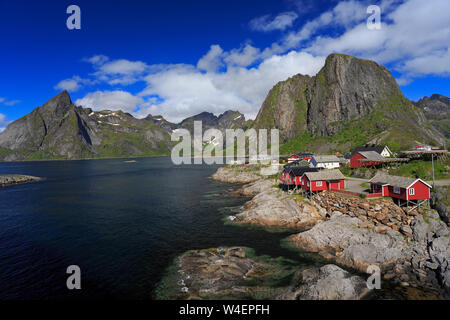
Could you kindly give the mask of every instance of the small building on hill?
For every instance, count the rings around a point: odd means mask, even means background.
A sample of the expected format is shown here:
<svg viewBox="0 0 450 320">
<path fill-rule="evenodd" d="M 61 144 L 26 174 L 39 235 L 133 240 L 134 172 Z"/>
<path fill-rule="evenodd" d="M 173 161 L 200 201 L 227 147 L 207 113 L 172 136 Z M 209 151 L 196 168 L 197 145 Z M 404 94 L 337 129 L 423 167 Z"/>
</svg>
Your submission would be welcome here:
<svg viewBox="0 0 450 320">
<path fill-rule="evenodd" d="M 312 153 L 304 152 L 302 153 L 298 153 L 290 155 L 288 159 L 288 163 L 290 163 L 296 161 L 300 161 L 304 160 L 309 162 L 311 159 L 313 155 Z"/>
<path fill-rule="evenodd" d="M 411 178 L 395 176 L 390 175 L 384 172 L 379 171 L 370 181 L 372 193 L 381 193 L 381 196 L 388 196 L 399 200 L 410 201 L 430 199 L 431 191 L 431 186 L 420 178 Z"/>
<path fill-rule="evenodd" d="M 302 175 L 301 182 L 301 187 L 306 190 L 311 191 L 318 191 L 338 189 L 340 190 L 345 188 L 345 178 L 343 174 L 337 169 L 330 170 L 321 170 L 317 172 L 306 172 Z"/>
<path fill-rule="evenodd" d="M 350 168 L 354 169 L 357 168 L 364 166 L 371 166 L 380 164 L 381 162 L 385 160 L 385 158 L 380 154 L 374 151 L 360 151 L 356 153 L 350 158 Z"/>
<path fill-rule="evenodd" d="M 392 157 L 394 155 L 388 147 L 388 146 L 383 145 L 367 144 L 365 146 L 357 147 L 353 150 L 352 151 L 350 155 L 350 158 L 354 156 L 356 153 L 360 152 L 373 151 L 377 153 L 386 158 L 388 157 Z"/>
<path fill-rule="evenodd" d="M 314 167 L 317 167 L 329 169 L 339 168 L 340 164 L 339 158 L 337 156 L 333 155 L 313 155 L 310 162 Z"/>
</svg>

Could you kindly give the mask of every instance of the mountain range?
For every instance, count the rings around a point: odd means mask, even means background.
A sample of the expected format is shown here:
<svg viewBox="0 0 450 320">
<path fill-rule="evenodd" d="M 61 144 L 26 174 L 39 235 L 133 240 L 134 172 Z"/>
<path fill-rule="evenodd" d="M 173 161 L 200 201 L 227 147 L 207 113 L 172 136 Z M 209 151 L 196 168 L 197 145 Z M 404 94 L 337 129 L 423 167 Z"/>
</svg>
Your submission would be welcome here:
<svg viewBox="0 0 450 320">
<path fill-rule="evenodd" d="M 183 128 L 192 132 L 194 120 L 202 120 L 203 130 L 214 128 L 221 130 L 241 128 L 269 129 L 276 128 L 280 130 L 281 153 L 305 151 L 324 152 L 346 152 L 356 146 L 368 143 L 385 143 L 394 151 L 410 147 L 417 143 L 445 146 L 449 138 L 449 127 L 450 99 L 436 94 L 413 103 L 405 97 L 389 70 L 375 62 L 341 54 L 333 54 L 327 57 L 324 67 L 313 77 L 299 74 L 278 83 L 270 90 L 254 121 L 245 119 L 244 114 L 230 110 L 218 116 L 206 111 L 175 124 L 168 121 L 161 116 L 148 115 L 145 119 L 138 119 L 125 112 L 108 110 L 98 111 L 74 105 L 67 91 L 63 91 L 43 105 L 10 124 L 0 135 L 0 160 L 8 161 L 25 160 L 68 159 L 169 155 L 173 144 L 169 136 L 173 130 Z"/>
</svg>

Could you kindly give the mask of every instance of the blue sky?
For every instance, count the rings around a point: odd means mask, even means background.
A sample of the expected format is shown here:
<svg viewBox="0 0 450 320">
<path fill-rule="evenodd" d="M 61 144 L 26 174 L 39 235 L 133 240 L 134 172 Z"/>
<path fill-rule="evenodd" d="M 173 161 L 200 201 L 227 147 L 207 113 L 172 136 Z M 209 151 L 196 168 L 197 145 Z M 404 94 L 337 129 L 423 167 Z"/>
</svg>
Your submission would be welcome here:
<svg viewBox="0 0 450 320">
<path fill-rule="evenodd" d="M 218 114 L 228 109 L 240 110 L 248 117 L 255 116 L 269 89 L 277 82 L 298 73 L 313 75 L 322 67 L 326 56 L 333 52 L 340 52 L 374 60 L 388 67 L 398 80 L 405 95 L 412 100 L 435 93 L 450 96 L 450 25 L 448 18 L 450 0 L 422 1 L 418 0 L 344 1 L 283 0 L 238 0 L 92 1 L 0 1 L 1 72 L 0 77 L 0 129 L 44 103 L 63 89 L 67 89 L 76 104 L 95 109 L 121 109 L 140 117 L 150 114 L 161 114 L 173 122 L 205 110 Z M 68 30 L 66 26 L 66 8 L 73 3 L 81 8 L 81 30 Z M 381 30 L 369 30 L 366 25 L 367 5 L 379 5 L 381 9 Z"/>
</svg>

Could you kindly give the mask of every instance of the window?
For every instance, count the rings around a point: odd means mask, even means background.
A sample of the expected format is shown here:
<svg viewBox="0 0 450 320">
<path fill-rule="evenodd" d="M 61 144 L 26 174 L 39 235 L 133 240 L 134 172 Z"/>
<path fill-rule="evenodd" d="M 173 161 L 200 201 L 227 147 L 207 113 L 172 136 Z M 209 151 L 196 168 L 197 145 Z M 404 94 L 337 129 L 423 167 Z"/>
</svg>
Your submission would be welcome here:
<svg viewBox="0 0 450 320">
<path fill-rule="evenodd" d="M 316 184 L 317 187 L 321 187 L 322 185 L 322 181 L 317 181 Z"/>
<path fill-rule="evenodd" d="M 415 189 L 414 188 L 410 188 L 409 191 L 409 195 L 415 195 Z"/>
<path fill-rule="evenodd" d="M 401 191 L 399 187 L 394 187 L 393 190 L 394 193 L 399 194 L 401 193 Z"/>
</svg>

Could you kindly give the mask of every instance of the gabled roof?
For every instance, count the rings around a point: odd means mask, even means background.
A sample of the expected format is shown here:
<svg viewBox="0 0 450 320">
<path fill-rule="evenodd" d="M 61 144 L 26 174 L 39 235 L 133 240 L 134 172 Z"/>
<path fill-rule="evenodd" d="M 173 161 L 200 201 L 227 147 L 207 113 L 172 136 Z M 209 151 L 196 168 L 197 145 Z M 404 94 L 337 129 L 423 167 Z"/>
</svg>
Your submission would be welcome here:
<svg viewBox="0 0 450 320">
<path fill-rule="evenodd" d="M 339 158 L 337 156 L 333 155 L 315 155 L 313 156 L 314 160 L 318 163 L 331 162 L 339 162 Z"/>
<path fill-rule="evenodd" d="M 382 184 L 388 184 L 395 187 L 405 188 L 406 189 L 410 187 L 415 183 L 418 181 L 420 181 L 426 185 L 430 188 L 432 187 L 427 183 L 421 179 L 415 178 L 411 178 L 395 176 L 392 176 L 384 172 L 380 171 L 370 180 L 371 183 Z"/>
<path fill-rule="evenodd" d="M 361 151 L 357 153 L 361 154 L 361 155 L 368 160 L 377 161 L 381 160 L 385 160 L 385 159 L 380 153 L 373 151 Z"/>
<path fill-rule="evenodd" d="M 288 172 L 290 173 L 292 172 L 294 176 L 299 176 L 301 177 L 304 173 L 309 172 L 318 172 L 319 170 L 318 168 L 314 168 L 302 166 L 297 166 L 299 167 L 293 167 L 289 168 Z"/>
<path fill-rule="evenodd" d="M 340 170 L 336 169 L 333 169 L 329 170 L 323 170 L 316 172 L 307 172 L 303 174 L 311 181 L 326 180 L 338 180 L 345 179 L 344 175 L 342 174 Z"/>
<path fill-rule="evenodd" d="M 362 151 L 374 151 L 380 154 L 381 154 L 384 149 L 388 147 L 387 146 L 381 145 L 364 145 L 366 146 L 356 147 L 351 153 L 351 158 L 355 154 Z M 390 152 L 389 148 L 388 149 Z"/>
<path fill-rule="evenodd" d="M 299 157 L 307 157 L 315 155 L 313 153 L 305 152 L 301 152 L 299 153 L 292 154 L 289 156 L 293 156 L 295 155 Z"/>
</svg>

